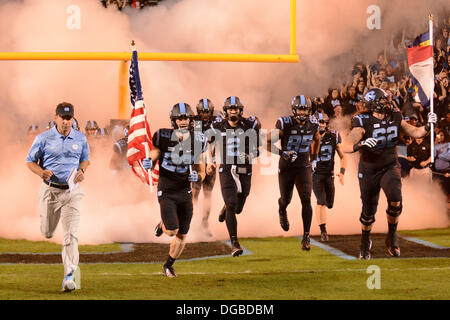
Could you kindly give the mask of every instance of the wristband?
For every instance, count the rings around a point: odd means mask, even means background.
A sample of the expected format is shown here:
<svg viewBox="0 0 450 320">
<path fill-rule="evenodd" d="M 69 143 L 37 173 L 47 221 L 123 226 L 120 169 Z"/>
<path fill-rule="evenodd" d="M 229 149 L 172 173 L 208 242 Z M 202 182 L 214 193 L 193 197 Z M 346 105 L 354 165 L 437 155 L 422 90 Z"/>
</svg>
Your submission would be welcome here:
<svg viewBox="0 0 450 320">
<path fill-rule="evenodd" d="M 426 123 L 426 125 L 424 127 L 425 131 L 429 132 L 431 130 L 431 126 L 430 123 Z"/>
<path fill-rule="evenodd" d="M 345 170 L 347 169 L 344 168 L 340 168 L 340 172 L 343 176 L 345 174 Z"/>
<path fill-rule="evenodd" d="M 313 161 L 317 160 L 318 153 L 317 155 L 317 153 L 315 154 L 311 154 L 311 160 Z"/>
</svg>

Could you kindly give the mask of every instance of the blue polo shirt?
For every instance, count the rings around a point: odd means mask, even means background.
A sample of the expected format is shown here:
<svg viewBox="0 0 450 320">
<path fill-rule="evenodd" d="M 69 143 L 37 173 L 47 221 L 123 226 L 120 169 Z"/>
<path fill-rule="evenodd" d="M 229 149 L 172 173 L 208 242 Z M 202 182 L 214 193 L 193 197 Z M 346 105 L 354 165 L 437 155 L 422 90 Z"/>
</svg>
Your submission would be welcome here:
<svg viewBox="0 0 450 320">
<path fill-rule="evenodd" d="M 38 135 L 35 139 L 28 154 L 26 162 L 35 162 L 39 164 L 42 169 L 52 171 L 54 174 L 49 181 L 60 184 L 67 184 L 67 179 L 71 171 L 75 167 L 78 169 L 80 162 L 89 160 L 89 149 L 85 135 L 77 130 L 72 129 L 67 137 L 60 134 L 55 127 Z"/>
</svg>

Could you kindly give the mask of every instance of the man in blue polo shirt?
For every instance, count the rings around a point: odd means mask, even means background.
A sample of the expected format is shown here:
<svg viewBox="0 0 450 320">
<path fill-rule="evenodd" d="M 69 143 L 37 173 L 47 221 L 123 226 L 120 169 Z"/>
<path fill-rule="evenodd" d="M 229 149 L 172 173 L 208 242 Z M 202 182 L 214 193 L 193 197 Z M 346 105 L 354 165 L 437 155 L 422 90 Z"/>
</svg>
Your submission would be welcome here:
<svg viewBox="0 0 450 320">
<path fill-rule="evenodd" d="M 78 267 L 79 257 L 77 235 L 81 210 L 81 201 L 84 194 L 78 183 L 84 180 L 84 173 L 89 164 L 89 150 L 86 138 L 84 134 L 72 128 L 74 117 L 74 109 L 71 103 L 62 102 L 57 106 L 54 119 L 56 125 L 36 137 L 32 145 L 26 160 L 28 168 L 43 180 L 39 196 L 39 207 L 41 226 L 41 233 L 47 238 L 52 238 L 59 221 L 61 218 L 63 230 L 62 260 L 64 267 L 64 277 L 62 287 L 62 291 L 69 292 L 75 289 L 74 274 Z M 73 169 L 76 173 L 74 178 L 75 188 L 69 189 L 68 179 Z"/>
</svg>

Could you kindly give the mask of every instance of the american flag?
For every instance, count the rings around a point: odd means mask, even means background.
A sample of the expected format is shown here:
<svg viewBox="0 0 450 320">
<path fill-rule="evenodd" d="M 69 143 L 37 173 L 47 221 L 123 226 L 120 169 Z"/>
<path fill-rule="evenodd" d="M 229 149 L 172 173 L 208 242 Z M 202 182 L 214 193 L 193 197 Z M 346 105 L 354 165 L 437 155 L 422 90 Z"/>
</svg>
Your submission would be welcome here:
<svg viewBox="0 0 450 320">
<path fill-rule="evenodd" d="M 128 138 L 127 159 L 134 173 L 145 183 L 150 184 L 150 180 L 149 175 L 142 165 L 142 160 L 149 157 L 148 153 L 153 147 L 151 134 L 146 114 L 146 110 L 142 94 L 142 89 L 139 75 L 137 51 L 133 48 L 132 61 L 131 60 L 129 80 L 131 105 L 133 106 L 130 121 L 130 128 Z M 159 164 L 156 163 L 151 174 L 152 185 L 157 185 L 159 178 Z"/>
</svg>

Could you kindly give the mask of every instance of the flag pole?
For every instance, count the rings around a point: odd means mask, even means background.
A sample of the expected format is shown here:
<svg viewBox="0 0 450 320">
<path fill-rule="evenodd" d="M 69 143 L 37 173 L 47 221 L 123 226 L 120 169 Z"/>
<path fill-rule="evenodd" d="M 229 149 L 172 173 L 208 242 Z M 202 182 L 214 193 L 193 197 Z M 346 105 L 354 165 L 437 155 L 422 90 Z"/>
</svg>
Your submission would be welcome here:
<svg viewBox="0 0 450 320">
<path fill-rule="evenodd" d="M 429 32 L 430 42 L 432 53 L 433 62 L 432 63 L 433 68 L 432 66 L 433 73 L 432 77 L 430 101 L 430 112 L 434 112 L 434 50 L 433 45 L 434 47 L 433 30 L 433 16 L 430 12 L 429 19 Z M 430 147 L 431 157 L 431 165 L 433 165 L 435 159 L 434 158 L 434 136 L 435 134 L 434 129 L 434 125 L 435 124 L 431 123 L 430 138 L 431 142 L 430 140 L 431 149 Z M 432 176 L 431 174 L 431 178 L 432 180 Z"/>
</svg>

